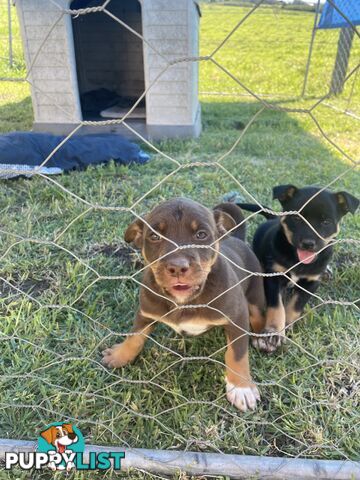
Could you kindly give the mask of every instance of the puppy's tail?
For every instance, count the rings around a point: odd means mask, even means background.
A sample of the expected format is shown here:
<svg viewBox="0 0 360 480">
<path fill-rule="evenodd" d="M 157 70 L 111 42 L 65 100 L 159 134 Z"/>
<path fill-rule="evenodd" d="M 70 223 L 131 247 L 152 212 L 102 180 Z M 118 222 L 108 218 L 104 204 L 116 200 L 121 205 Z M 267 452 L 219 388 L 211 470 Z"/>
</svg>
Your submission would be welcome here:
<svg viewBox="0 0 360 480">
<path fill-rule="evenodd" d="M 258 204 L 242 203 L 236 203 L 237 206 L 244 210 L 252 212 L 261 214 L 263 216 L 267 219 L 273 219 L 277 217 L 276 215 L 262 210 L 261 209 Z M 266 209 L 269 210 L 269 208 L 264 206 L 261 207 Z"/>
<path fill-rule="evenodd" d="M 235 237 L 245 242 L 246 235 L 246 231 L 245 218 L 241 209 L 236 203 L 230 202 L 224 202 L 214 207 L 214 210 L 219 210 L 229 216 L 235 223 L 235 224 L 239 226 L 235 228 L 231 231 L 230 235 Z"/>
</svg>

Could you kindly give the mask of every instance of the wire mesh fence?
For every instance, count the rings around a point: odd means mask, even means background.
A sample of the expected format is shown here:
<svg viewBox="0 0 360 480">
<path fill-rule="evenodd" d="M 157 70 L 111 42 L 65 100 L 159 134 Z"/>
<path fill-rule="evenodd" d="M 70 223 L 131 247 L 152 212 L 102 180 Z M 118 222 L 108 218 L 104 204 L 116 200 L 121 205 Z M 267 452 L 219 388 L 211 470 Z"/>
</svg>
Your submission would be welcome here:
<svg viewBox="0 0 360 480">
<path fill-rule="evenodd" d="M 57 178 L 42 174 L 40 166 L 29 183 L 3 187 L 1 239 L 3 330 L 0 337 L 3 363 L 1 375 L 1 399 L 2 435 L 11 438 L 34 438 L 40 426 L 62 419 L 78 425 L 90 443 L 123 445 L 130 449 L 139 447 L 288 457 L 356 460 L 358 448 L 358 331 L 359 295 L 357 265 L 359 240 L 356 220 L 348 218 L 340 237 L 325 239 L 323 249 L 337 248 L 333 270 L 316 293 L 309 291 L 311 303 L 293 324 L 281 327 L 289 342 L 279 355 L 270 357 L 251 348 L 252 379 L 262 395 L 256 412 L 242 414 L 228 402 L 223 369 L 233 370 L 223 359 L 227 348 L 240 339 L 269 337 L 270 333 L 256 333 L 238 326 L 238 335 L 227 343 L 221 327 L 193 340 L 176 334 L 162 324 L 153 335 L 145 332 L 149 345 L 134 365 L 118 370 L 109 369 L 101 363 L 101 351 L 124 340 L 144 337 L 144 331 L 129 332 L 138 303 L 139 289 L 149 289 L 142 276 L 162 258 L 186 250 L 205 250 L 242 271 L 245 276 L 200 305 L 196 299 L 183 304 L 162 291 L 150 287 L 154 302 L 170 298 L 170 307 L 155 320 L 161 324 L 173 313 L 202 308 L 233 325 L 235 320 L 212 304 L 219 298 L 228 296 L 250 278 L 278 276 L 296 282 L 292 274 L 298 263 L 281 272 L 269 273 L 248 270 L 217 248 L 230 230 L 204 245 L 179 242 L 148 222 L 146 215 L 162 200 L 187 195 L 213 208 L 221 199 L 222 193 L 236 189 L 263 212 L 270 211 L 279 217 L 298 215 L 313 232 L 320 235 L 302 214 L 304 207 L 284 213 L 266 209 L 274 180 L 289 184 L 288 171 L 301 183 L 317 183 L 321 190 L 357 189 L 358 150 L 328 133 L 321 121 L 327 122 L 325 110 L 332 65 L 328 58 L 335 58 L 338 32 L 322 32 L 316 36 L 307 96 L 302 102 L 296 96 L 301 92 L 308 44 L 297 43 L 302 28 L 310 39 L 313 17 L 299 19 L 294 12 L 275 11 L 258 3 L 253 6 L 214 11 L 208 32 L 222 24 L 221 39 L 203 38 L 199 58 L 178 58 L 175 63 L 201 63 L 201 84 L 211 88 L 202 89 L 205 127 L 211 129 L 204 152 L 195 146 L 185 152 L 183 141 L 155 143 L 143 137 L 124 118 L 98 122 L 83 120 L 66 138 L 64 142 L 83 127 L 122 123 L 154 155 L 147 174 L 139 167 L 126 168 L 113 166 Z M 268 162 L 259 162 L 269 154 L 257 145 L 263 141 L 269 149 L 271 133 L 283 123 L 305 146 L 307 170 L 297 171 L 290 166 L 297 158 L 289 153 L 290 162 L 270 156 Z M 120 241 L 129 223 L 138 220 L 172 245 L 171 250 L 155 262 L 146 261 L 137 250 Z M 358 71 L 359 34 L 353 25 L 354 43 L 345 81 L 344 99 Z M 303 116 L 311 126 L 316 142 L 301 130 L 290 115 Z M 110 15 L 120 28 L 130 28 L 119 18 L 113 17 L 110 0 L 95 9 L 100 14 Z M 70 10 L 51 0 L 59 8 L 59 15 L 92 15 L 93 9 Z M 157 51 L 153 52 L 167 62 L 157 79 L 145 88 L 143 98 L 161 76 L 175 62 Z M 255 42 L 249 42 L 253 18 L 261 18 Z M 236 133 L 227 137 L 227 113 L 238 126 Z M 275 35 L 282 21 L 291 29 L 285 39 Z M 148 472 L 133 471 L 133 478 L 160 478 Z M 272 74 L 268 54 L 272 52 L 278 75 Z M 252 234 L 258 217 L 254 214 L 247 219 Z M 36 53 L 26 74 L 28 83 L 37 58 Z M 249 103 L 237 103 L 237 94 L 249 96 Z M 211 135 L 219 125 L 225 141 Z M 342 118 L 341 112 L 331 111 L 332 119 Z M 283 46 L 293 45 L 287 58 Z M 352 98 L 358 106 L 358 94 L 352 90 Z M 48 38 L 46 34 L 40 42 L 39 52 Z M 237 165 L 234 155 L 240 150 L 240 161 Z M 25 66 L 20 60 L 16 76 Z M 242 470 L 234 463 L 234 475 Z M 312 150 L 320 157 L 313 161 Z M 277 156 L 279 145 L 272 145 Z M 252 133 L 259 123 L 263 128 Z"/>
</svg>

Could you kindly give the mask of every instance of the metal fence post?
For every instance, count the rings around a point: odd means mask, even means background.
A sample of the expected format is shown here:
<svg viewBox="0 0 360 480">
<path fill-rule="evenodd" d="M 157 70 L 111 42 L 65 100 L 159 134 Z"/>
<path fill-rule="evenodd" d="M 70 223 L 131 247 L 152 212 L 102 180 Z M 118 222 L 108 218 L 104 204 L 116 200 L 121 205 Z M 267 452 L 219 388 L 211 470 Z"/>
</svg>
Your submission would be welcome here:
<svg viewBox="0 0 360 480">
<path fill-rule="evenodd" d="M 320 10 L 320 0 L 318 0 L 317 3 L 315 12 L 314 21 L 310 43 L 308 56 L 305 73 L 304 78 L 303 86 L 302 90 L 301 97 L 304 97 L 306 90 L 307 85 L 310 66 L 312 54 L 315 38 L 317 28 L 318 18 Z"/>
<path fill-rule="evenodd" d="M 8 28 L 9 48 L 9 65 L 11 69 L 13 66 L 13 47 L 12 30 L 12 26 L 11 7 L 11 0 L 8 0 Z"/>
<path fill-rule="evenodd" d="M 345 27 L 341 29 L 338 42 L 338 46 L 336 58 L 330 87 L 330 94 L 336 95 L 340 94 L 343 90 L 350 54 L 354 33 L 352 28 Z"/>
</svg>

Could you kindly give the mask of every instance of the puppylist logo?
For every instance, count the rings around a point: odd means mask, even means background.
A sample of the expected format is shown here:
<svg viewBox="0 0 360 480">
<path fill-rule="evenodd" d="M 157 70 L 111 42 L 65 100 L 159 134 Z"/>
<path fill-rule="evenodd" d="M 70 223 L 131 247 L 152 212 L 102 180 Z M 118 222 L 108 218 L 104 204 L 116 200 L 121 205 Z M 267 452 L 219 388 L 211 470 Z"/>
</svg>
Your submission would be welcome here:
<svg viewBox="0 0 360 480">
<path fill-rule="evenodd" d="M 88 461 L 84 459 L 85 442 L 82 434 L 78 428 L 69 423 L 58 422 L 54 422 L 41 431 L 38 440 L 37 450 L 34 452 L 5 452 L 5 469 L 9 470 L 16 466 L 24 470 L 49 468 L 53 471 L 65 471 L 69 472 L 73 469 L 80 470 L 106 470 L 112 467 L 115 470 L 121 470 L 121 461 L 125 456 L 125 452 L 89 452 Z"/>
</svg>

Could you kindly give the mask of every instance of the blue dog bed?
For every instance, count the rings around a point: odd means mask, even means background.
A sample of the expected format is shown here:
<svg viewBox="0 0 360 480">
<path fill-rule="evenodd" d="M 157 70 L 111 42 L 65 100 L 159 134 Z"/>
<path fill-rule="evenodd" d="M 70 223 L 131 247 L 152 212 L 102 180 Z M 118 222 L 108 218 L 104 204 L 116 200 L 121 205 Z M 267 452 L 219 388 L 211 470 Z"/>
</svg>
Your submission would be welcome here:
<svg viewBox="0 0 360 480">
<path fill-rule="evenodd" d="M 76 169 L 83 169 L 90 165 L 105 163 L 111 160 L 124 165 L 135 163 L 143 164 L 151 158 L 135 144 L 115 134 L 104 134 L 102 135 L 83 135 L 70 137 L 49 159 L 38 172 L 49 175 L 58 174 Z M 42 164 L 54 149 L 64 140 L 65 136 L 28 132 L 16 132 L 0 136 L 0 178 L 11 178 L 19 176 L 30 176 L 38 166 Z"/>
</svg>

